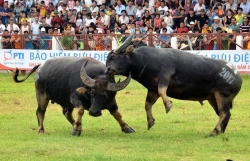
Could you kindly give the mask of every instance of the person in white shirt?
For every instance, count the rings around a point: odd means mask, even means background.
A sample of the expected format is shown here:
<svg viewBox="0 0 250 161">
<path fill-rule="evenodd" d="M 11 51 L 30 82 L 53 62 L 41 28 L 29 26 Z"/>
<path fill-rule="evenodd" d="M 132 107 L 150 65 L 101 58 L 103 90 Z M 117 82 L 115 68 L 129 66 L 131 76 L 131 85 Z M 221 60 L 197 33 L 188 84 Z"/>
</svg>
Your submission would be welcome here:
<svg viewBox="0 0 250 161">
<path fill-rule="evenodd" d="M 200 10 L 203 9 L 206 11 L 205 5 L 203 4 L 203 0 L 198 0 L 198 2 L 194 7 L 194 11 L 196 15 L 200 15 Z"/>
<path fill-rule="evenodd" d="M 172 28 L 174 23 L 173 20 L 173 19 L 170 13 L 168 12 L 170 11 L 166 11 L 165 16 L 163 18 L 164 21 L 167 25 L 168 26 Z"/>
<path fill-rule="evenodd" d="M 14 19 L 12 18 L 10 18 L 10 21 L 8 22 L 10 22 L 7 27 L 7 31 L 8 29 L 9 33 L 12 33 L 10 34 L 14 33 L 15 29 L 16 30 L 20 31 L 20 28 L 18 27 L 19 26 L 14 23 Z"/>
<path fill-rule="evenodd" d="M 39 28 L 41 23 L 39 21 L 39 17 L 37 16 L 36 15 L 35 20 L 31 25 L 31 32 L 33 35 L 37 35 L 40 34 L 40 29 Z M 34 49 L 39 49 L 39 44 L 38 46 L 39 43 L 37 39 L 37 36 L 34 36 L 32 37 L 34 44 L 33 43 Z"/>
<path fill-rule="evenodd" d="M 76 0 L 76 2 L 74 8 L 75 10 L 76 8 L 77 13 L 80 12 L 82 12 L 82 6 L 81 8 L 79 0 Z"/>
<path fill-rule="evenodd" d="M 162 0 L 159 7 L 158 6 L 158 11 L 160 14 L 161 19 L 165 14 L 167 10 L 168 12 L 168 7 L 164 4 L 167 3 L 163 0 Z M 167 29 L 167 31 L 168 31 L 168 30 Z"/>
<path fill-rule="evenodd" d="M 99 11 L 99 7 L 98 9 L 96 1 L 93 1 L 91 7 L 89 8 L 91 12 L 95 12 L 98 13 Z"/>
<path fill-rule="evenodd" d="M 102 23 L 106 28 L 109 28 L 109 24 L 110 20 L 109 16 L 105 14 L 105 10 L 100 10 L 100 15 Z"/>
<path fill-rule="evenodd" d="M 0 19 L 0 35 L 2 35 L 2 34 L 6 28 L 5 25 L 2 24 L 2 19 Z"/>
<path fill-rule="evenodd" d="M 142 4 L 141 6 L 139 3 L 138 8 L 136 12 L 136 21 L 140 21 L 141 18 L 143 13 Z"/>
<path fill-rule="evenodd" d="M 57 11 L 60 12 L 63 10 L 64 1 L 60 1 L 60 5 L 58 7 Z M 69 9 L 67 6 L 66 8 L 67 12 Z"/>
<path fill-rule="evenodd" d="M 170 26 L 166 26 L 168 25 L 163 21 L 162 23 L 162 27 L 160 31 L 160 34 L 163 34 L 163 28 L 166 28 L 167 29 L 167 33 L 173 33 L 174 32 L 172 28 Z"/>
<path fill-rule="evenodd" d="M 122 10 L 124 11 L 121 11 L 121 15 L 122 14 L 119 18 L 119 23 L 122 24 L 124 23 L 127 24 L 129 23 L 129 19 L 127 15 L 126 14 L 126 10 Z"/>
<path fill-rule="evenodd" d="M 52 18 L 50 15 L 50 12 L 47 11 L 46 14 L 46 24 L 49 24 L 50 26 Z"/>
</svg>

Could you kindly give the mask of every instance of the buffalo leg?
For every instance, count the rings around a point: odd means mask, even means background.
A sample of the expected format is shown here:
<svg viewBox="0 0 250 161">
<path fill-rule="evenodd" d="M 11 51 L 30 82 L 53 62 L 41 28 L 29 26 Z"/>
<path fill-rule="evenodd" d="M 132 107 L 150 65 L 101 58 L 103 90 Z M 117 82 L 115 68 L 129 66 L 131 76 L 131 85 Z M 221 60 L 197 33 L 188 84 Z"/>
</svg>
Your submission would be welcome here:
<svg viewBox="0 0 250 161">
<path fill-rule="evenodd" d="M 72 114 L 73 110 L 73 108 L 71 108 L 63 107 L 63 113 L 64 115 L 71 124 L 73 125 L 75 121 Z"/>
<path fill-rule="evenodd" d="M 77 119 L 73 124 L 72 135 L 80 136 L 81 135 L 82 127 L 82 117 L 84 113 L 84 109 L 83 106 L 79 106 L 78 109 L 77 115 Z"/>
<path fill-rule="evenodd" d="M 153 92 L 149 91 L 148 91 L 146 99 L 145 107 L 147 118 L 148 126 L 148 130 L 154 125 L 155 121 L 155 120 L 152 113 L 152 107 L 155 102 L 156 102 L 159 97 L 158 93 Z"/>
<path fill-rule="evenodd" d="M 43 125 L 45 114 L 48 104 L 49 100 L 47 99 L 46 98 L 42 93 L 41 95 L 38 91 L 37 93 L 37 97 L 38 107 L 36 113 L 37 118 L 38 122 L 38 133 L 44 133 L 44 125 Z"/>
<path fill-rule="evenodd" d="M 158 92 L 160 96 L 160 98 L 161 96 L 165 107 L 166 113 L 168 113 L 172 107 L 172 101 L 169 100 L 167 94 L 167 87 L 158 87 Z"/>
<path fill-rule="evenodd" d="M 231 116 L 230 109 L 230 107 L 232 103 L 232 99 L 227 97 L 228 98 L 223 97 L 219 92 L 215 92 L 215 97 L 217 104 L 218 107 L 219 121 L 215 128 L 214 129 L 209 135 L 210 136 L 215 136 L 221 133 L 224 133 L 227 126 L 229 120 Z"/>
<path fill-rule="evenodd" d="M 121 127 L 122 132 L 128 133 L 132 133 L 136 131 L 132 130 L 134 129 L 132 128 L 126 123 L 122 120 L 122 116 L 118 111 L 117 109 L 116 111 L 115 111 L 111 113 L 113 116 L 117 121 Z"/>
</svg>

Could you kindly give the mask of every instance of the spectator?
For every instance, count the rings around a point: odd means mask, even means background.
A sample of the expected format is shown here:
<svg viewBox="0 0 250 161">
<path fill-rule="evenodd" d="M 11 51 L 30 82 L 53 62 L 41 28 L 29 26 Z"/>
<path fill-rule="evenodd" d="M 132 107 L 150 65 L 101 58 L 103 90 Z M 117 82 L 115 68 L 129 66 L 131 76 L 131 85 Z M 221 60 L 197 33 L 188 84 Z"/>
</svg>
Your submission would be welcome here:
<svg viewBox="0 0 250 161">
<path fill-rule="evenodd" d="M 232 10 L 235 15 L 237 8 L 237 4 L 233 2 L 235 1 L 233 0 L 229 0 L 227 4 L 226 5 L 226 10 L 227 12 L 230 8 Z"/>
<path fill-rule="evenodd" d="M 144 13 L 147 9 L 149 11 L 149 15 L 152 15 L 150 16 L 154 15 L 155 11 L 153 7 L 149 5 L 149 1 L 147 0 L 145 0 L 145 6 L 143 7 Z"/>
<path fill-rule="evenodd" d="M 237 10 L 237 14 L 234 16 L 236 19 L 236 24 L 239 25 L 243 23 L 243 17 L 245 16 L 242 12 L 242 8 L 238 8 Z"/>
<path fill-rule="evenodd" d="M 128 0 L 126 8 L 127 15 L 130 16 L 134 16 L 135 18 L 136 14 L 136 8 L 133 4 L 132 0 Z"/>
<path fill-rule="evenodd" d="M 65 4 L 63 0 L 61 0 L 57 9 L 58 12 L 60 13 L 62 10 L 64 5 L 66 5 L 66 10 L 68 10 L 68 8 L 66 4 Z"/>
<path fill-rule="evenodd" d="M 227 14 L 223 19 L 224 25 L 226 23 L 231 24 L 231 20 L 233 17 L 233 11 L 230 9 L 227 10 Z"/>
<path fill-rule="evenodd" d="M 244 16 L 243 21 L 243 23 L 239 26 L 240 32 L 241 33 L 249 33 L 250 29 L 250 26 L 249 21 L 247 16 Z"/>
<path fill-rule="evenodd" d="M 250 3 L 246 0 L 242 0 L 242 3 L 240 4 L 240 8 L 242 8 L 242 13 L 245 15 L 249 13 L 250 9 Z"/>
<path fill-rule="evenodd" d="M 162 19 L 161 20 L 160 15 L 158 12 L 155 16 L 154 21 L 154 26 L 153 24 L 154 28 L 154 32 L 155 30 L 158 34 L 160 32 Z"/>
<path fill-rule="evenodd" d="M 206 44 L 206 50 L 213 50 L 215 45 L 215 41 L 216 37 L 211 35 L 205 35 L 204 37 L 204 41 Z M 211 33 L 211 31 L 209 30 L 207 30 L 207 33 Z"/>
<path fill-rule="evenodd" d="M 232 30 L 233 29 L 237 29 L 237 33 L 239 30 L 239 25 L 236 24 L 236 18 L 232 17 L 231 20 L 231 24 L 229 24 L 228 29 Z"/>
<path fill-rule="evenodd" d="M 4 24 L 2 24 L 2 20 L 0 18 L 0 36 L 1 36 L 6 28 Z"/>
<path fill-rule="evenodd" d="M 147 32 L 148 30 L 149 29 L 153 28 L 152 29 L 154 28 L 150 25 L 153 24 L 149 21 L 146 22 L 146 26 L 144 26 L 144 28 Z"/>
<path fill-rule="evenodd" d="M 123 10 L 127 11 L 126 10 L 125 6 L 122 4 L 121 0 L 117 0 L 117 4 L 115 8 L 117 15 L 120 16 L 122 15 L 122 11 L 125 11 Z"/>
<path fill-rule="evenodd" d="M 25 11 L 22 11 L 21 13 L 21 17 L 19 22 L 22 26 L 24 20 L 26 20 L 29 24 L 29 18 L 27 16 Z"/>
<path fill-rule="evenodd" d="M 92 20 L 95 24 L 97 19 L 98 17 L 98 13 L 96 11 L 92 11 Z"/>
<path fill-rule="evenodd" d="M 167 26 L 171 27 L 172 29 L 173 27 L 173 19 L 170 13 L 168 12 L 170 11 L 166 11 L 165 15 L 162 17 L 164 22 L 168 25 Z"/>
<path fill-rule="evenodd" d="M 25 6 L 21 6 L 23 5 L 19 2 L 17 2 L 15 7 L 14 12 L 16 15 L 16 17 L 18 20 L 19 23 L 19 19 L 21 16 L 21 11 L 25 11 L 27 10 L 23 7 Z"/>
<path fill-rule="evenodd" d="M 167 33 L 173 33 L 174 32 L 172 28 L 170 26 L 166 26 L 168 25 L 163 21 L 161 24 L 162 28 L 161 27 L 160 34 L 164 33 L 163 32 L 163 28 L 166 28 L 167 29 Z"/>
<path fill-rule="evenodd" d="M 8 7 L 8 1 L 5 1 L 4 4 L 3 8 L 0 8 L 1 15 L 0 13 L 2 22 L 5 26 L 7 24 L 7 20 L 8 20 L 10 16 L 11 18 L 11 14 L 12 10 Z"/>
<path fill-rule="evenodd" d="M 203 0 L 198 0 L 198 2 L 194 7 L 194 11 L 196 15 L 200 15 L 201 13 L 202 8 L 205 12 L 206 9 L 204 3 L 203 5 Z"/>
<path fill-rule="evenodd" d="M 47 34 L 48 32 L 49 27 L 50 29 L 50 25 L 46 23 L 46 17 L 42 17 L 41 20 L 41 22 L 39 26 L 39 29 L 44 28 L 45 28 Z"/>
<path fill-rule="evenodd" d="M 146 24 L 146 23 L 148 20 L 151 25 L 152 23 L 152 18 L 149 11 L 147 10 L 145 10 L 145 13 L 141 20 L 142 27 L 143 25 L 145 28 Z"/>
<path fill-rule="evenodd" d="M 31 7 L 33 3 L 33 0 L 26 0 L 26 12 L 29 17 L 31 12 Z"/>
<path fill-rule="evenodd" d="M 45 6 L 45 2 L 43 1 L 42 0 L 38 8 L 40 11 L 40 17 L 44 17 L 46 15 L 47 7 Z"/>
<path fill-rule="evenodd" d="M 223 9 L 221 4 L 219 4 L 218 7 L 218 15 L 221 19 L 222 18 L 225 16 L 224 9 Z"/>
<path fill-rule="evenodd" d="M 90 12 L 94 12 L 93 11 L 97 13 L 99 12 L 99 7 L 98 9 L 96 1 L 93 1 L 92 4 L 89 9 L 90 9 Z"/>
<path fill-rule="evenodd" d="M 133 24 L 137 21 L 134 19 L 134 16 L 129 16 L 129 24 Z"/>
<path fill-rule="evenodd" d="M 236 39 L 238 31 L 239 31 L 237 27 L 236 28 L 232 28 L 232 30 L 233 34 L 229 35 L 229 50 L 236 50 Z"/>
<path fill-rule="evenodd" d="M 14 30 L 14 32 L 12 36 L 11 37 L 10 42 L 14 44 L 14 48 L 17 49 L 21 49 L 21 37 L 19 34 L 18 36 L 19 30 Z"/>
<path fill-rule="evenodd" d="M 107 12 L 106 5 L 105 3 L 101 3 L 103 4 L 99 7 L 99 11 L 101 10 L 105 10 L 104 11 L 105 14 Z"/>
<path fill-rule="evenodd" d="M 19 31 L 21 29 L 18 27 L 19 26 L 14 23 L 14 19 L 12 18 L 9 19 L 9 25 L 8 23 L 7 29 L 10 33 L 10 34 L 14 33 L 15 30 Z"/>
<path fill-rule="evenodd" d="M 201 31 L 205 23 L 208 23 L 209 19 L 207 15 L 205 14 L 205 10 L 203 9 L 200 10 L 200 15 L 198 15 L 197 20 L 198 24 L 197 22 L 198 26 L 197 24 L 199 31 Z"/>
<path fill-rule="evenodd" d="M 115 27 L 115 25 L 119 20 L 117 13 L 116 15 L 116 10 L 114 9 L 112 9 L 112 12 L 110 16 L 109 28 L 112 29 L 116 28 Z"/>
<path fill-rule="evenodd" d="M 134 3 L 136 6 L 141 5 L 143 6 L 144 4 L 144 0 L 134 0 Z"/>
<path fill-rule="evenodd" d="M 65 16 L 68 20 L 68 12 L 67 5 L 65 4 L 62 5 L 62 10 L 59 12 L 61 16 Z"/>
<path fill-rule="evenodd" d="M 122 23 L 121 26 L 120 30 L 119 28 L 119 33 L 124 34 L 127 29 L 127 27 L 125 23 Z"/>
<path fill-rule="evenodd" d="M 45 50 L 49 50 L 50 48 L 49 40 L 51 40 L 51 36 L 48 36 L 46 33 L 46 32 L 45 28 L 41 28 L 41 33 L 40 34 L 37 38 L 39 41 L 39 45 L 40 43 L 39 47 L 40 49 Z"/>
<path fill-rule="evenodd" d="M 74 9 L 75 5 L 75 1 L 73 0 L 68 0 L 67 7 L 68 5 L 68 10 L 71 11 Z"/>
<path fill-rule="evenodd" d="M 119 23 L 122 24 L 123 23 L 128 24 L 129 23 L 129 19 L 127 15 L 126 14 L 126 10 L 122 10 L 124 11 L 121 11 L 121 15 L 122 14 L 119 18 Z"/>
<path fill-rule="evenodd" d="M 180 22 L 180 26 L 181 27 L 177 28 L 177 33 L 188 33 L 188 28 L 186 27 L 184 22 Z"/>
<path fill-rule="evenodd" d="M 189 12 L 191 8 L 192 10 L 194 7 L 194 6 L 191 2 L 191 0 L 186 0 L 186 4 L 184 6 L 185 14 L 187 15 L 191 13 Z"/>
<path fill-rule="evenodd" d="M 102 24 L 104 27 L 105 28 L 109 28 L 110 16 L 106 15 L 104 10 L 100 10 L 100 15 Z"/>
<path fill-rule="evenodd" d="M 109 6 L 107 11 L 106 12 L 106 13 L 109 17 L 112 13 L 113 6 Z"/>
<path fill-rule="evenodd" d="M 58 11 L 56 10 L 52 13 L 54 13 L 54 16 L 51 20 L 51 25 L 54 29 L 55 28 L 55 24 L 56 25 L 62 26 L 63 25 L 63 21 L 61 17 L 58 16 Z"/>
<path fill-rule="evenodd" d="M 94 22 L 94 20 L 92 18 L 91 14 L 87 14 L 87 17 L 86 17 L 84 25 L 87 25 L 85 26 L 89 27 L 91 22 L 95 23 Z M 94 31 L 94 30 L 93 29 L 93 31 Z"/>
<path fill-rule="evenodd" d="M 216 6 L 218 9 L 218 5 L 222 5 L 223 10 L 225 8 L 224 5 L 225 4 L 220 3 L 223 1 L 219 0 L 216 0 L 215 5 L 211 8 L 214 10 Z"/>
<path fill-rule="evenodd" d="M 135 34 L 141 34 L 146 33 L 146 30 L 142 27 L 141 26 L 139 21 L 136 21 L 134 30 Z"/>
<path fill-rule="evenodd" d="M 39 21 L 39 17 L 37 16 L 36 15 L 35 20 L 31 25 L 31 32 L 33 36 L 32 38 L 33 42 L 33 45 L 34 49 L 39 49 L 39 45 L 38 41 L 37 36 L 40 32 L 39 28 L 41 23 Z"/>
<path fill-rule="evenodd" d="M 218 27 L 222 28 L 223 26 L 220 22 L 220 18 L 217 16 L 214 17 L 214 22 L 211 27 L 212 28 L 212 32 L 215 33 L 216 33 L 216 31 Z"/>
<path fill-rule="evenodd" d="M 162 36 L 161 34 L 158 38 L 162 41 L 162 46 L 160 47 L 165 48 L 169 47 L 170 43 L 170 37 L 171 36 L 167 35 L 167 28 L 163 28 L 162 31 L 163 31 Z"/>
<path fill-rule="evenodd" d="M 25 48 L 26 49 L 31 49 L 32 51 L 33 47 L 32 40 L 31 41 L 31 36 L 30 36 L 28 31 L 25 31 L 23 32 L 24 34 Z"/>
<path fill-rule="evenodd" d="M 205 22 L 202 28 L 201 34 L 202 32 L 203 34 L 207 33 L 208 29 L 210 31 L 212 31 L 212 28 L 207 24 L 209 23 Z"/>
<path fill-rule="evenodd" d="M 76 0 L 75 3 L 74 9 L 76 9 L 77 13 L 82 12 L 82 6 L 81 8 L 79 0 Z"/>
<path fill-rule="evenodd" d="M 30 25 L 28 25 L 28 21 L 26 20 L 24 20 L 21 26 L 21 28 L 20 33 L 23 34 L 24 34 L 24 31 L 28 31 L 29 34 L 30 30 Z"/>
<path fill-rule="evenodd" d="M 191 32 L 194 33 L 198 30 L 199 31 L 198 27 L 197 27 L 193 21 L 191 21 L 189 25 L 189 31 L 193 31 Z"/>
<path fill-rule="evenodd" d="M 158 11 L 160 14 L 161 19 L 165 14 L 167 10 L 168 12 L 168 8 L 165 4 L 165 2 L 166 1 L 162 0 L 159 7 L 158 6 Z"/>
<path fill-rule="evenodd" d="M 45 13 L 48 13 L 48 10 L 50 14 L 52 12 L 57 9 L 56 8 L 53 4 L 54 3 L 50 2 L 47 8 L 47 12 Z"/>
<path fill-rule="evenodd" d="M 140 21 L 143 13 L 143 10 L 141 5 L 138 5 L 138 7 L 136 13 L 136 21 Z"/>
<path fill-rule="evenodd" d="M 45 18 L 46 24 L 51 25 L 52 16 L 51 18 L 50 14 L 51 14 L 48 10 L 46 13 L 46 17 Z"/>
<path fill-rule="evenodd" d="M 174 25 L 173 29 L 174 27 L 174 29 L 180 27 L 180 23 L 183 22 L 184 22 L 186 15 L 185 14 L 185 10 L 184 9 L 180 9 L 180 13 L 177 13 L 174 17 L 173 15 Z"/>
<path fill-rule="evenodd" d="M 3 44 L 3 49 L 11 49 L 12 47 L 10 41 L 11 37 L 9 31 L 6 29 L 5 29 L 2 35 L 2 37 L 1 41 Z"/>
<path fill-rule="evenodd" d="M 76 26 L 80 28 L 83 26 L 83 17 L 81 12 L 78 12 L 77 15 L 76 22 Z"/>
<path fill-rule="evenodd" d="M 190 22 L 194 22 L 195 26 L 197 23 L 197 17 L 194 13 L 194 12 L 193 8 L 190 8 L 189 10 L 189 14 L 187 14 L 185 19 L 184 20 L 185 23 L 188 28 L 190 23 Z"/>
</svg>

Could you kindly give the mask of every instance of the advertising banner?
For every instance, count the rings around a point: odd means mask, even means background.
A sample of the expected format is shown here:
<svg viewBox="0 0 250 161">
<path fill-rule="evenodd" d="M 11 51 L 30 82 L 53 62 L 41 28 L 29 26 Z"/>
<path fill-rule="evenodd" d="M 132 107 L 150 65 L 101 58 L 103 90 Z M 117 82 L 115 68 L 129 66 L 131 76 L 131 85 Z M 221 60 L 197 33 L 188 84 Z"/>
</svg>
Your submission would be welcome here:
<svg viewBox="0 0 250 161">
<path fill-rule="evenodd" d="M 45 61 L 54 57 L 92 57 L 104 63 L 105 63 L 108 55 L 109 51 L 84 51 L 62 50 L 25 50 L 5 49 L 1 49 L 0 60 L 0 70 L 12 70 L 16 68 L 16 67 L 20 69 L 27 70 L 32 69 L 35 65 L 39 64 L 43 64 Z M 250 51 L 246 50 L 201 50 L 199 51 L 187 51 L 195 54 L 208 57 L 214 59 L 223 59 L 228 61 L 232 63 L 240 73 L 246 73 L 250 74 Z"/>
</svg>

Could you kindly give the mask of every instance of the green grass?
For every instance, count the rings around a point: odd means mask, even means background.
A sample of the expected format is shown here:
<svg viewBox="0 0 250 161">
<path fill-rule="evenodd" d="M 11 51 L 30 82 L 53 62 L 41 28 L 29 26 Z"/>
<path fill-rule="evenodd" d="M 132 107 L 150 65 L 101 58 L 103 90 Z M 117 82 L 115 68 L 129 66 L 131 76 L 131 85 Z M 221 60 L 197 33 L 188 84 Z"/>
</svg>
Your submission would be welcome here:
<svg viewBox="0 0 250 161">
<path fill-rule="evenodd" d="M 50 104 L 47 110 L 45 120 L 45 128 L 46 132 L 43 134 L 37 134 L 37 121 L 35 113 L 37 107 L 34 87 L 33 76 L 23 83 L 17 84 L 13 82 L 11 74 L 6 74 L 0 73 L 0 160 L 64 160 L 113 161 L 137 161 L 150 160 L 188 161 L 192 160 L 197 161 L 224 161 L 228 158 L 239 161 L 245 161 L 250 160 L 250 103 L 249 99 L 250 93 L 250 76 L 243 76 L 244 81 L 241 91 L 234 101 L 234 107 L 231 111 L 232 115 L 227 128 L 226 133 L 216 137 L 207 138 L 206 135 L 214 128 L 218 121 L 218 117 L 206 101 L 203 107 L 197 102 L 173 100 L 174 106 L 167 115 L 160 98 L 153 107 L 153 114 L 157 122 L 151 130 L 147 130 L 146 114 L 144 108 L 146 89 L 133 80 L 124 90 L 118 92 L 117 99 L 119 110 L 122 114 L 124 119 L 136 132 L 132 134 L 128 134 L 122 133 L 120 127 L 113 117 L 107 111 L 103 111 L 103 115 L 97 118 L 91 117 L 86 111 L 83 117 L 83 131 L 80 137 L 71 136 L 71 126 L 62 114 L 61 107 L 55 104 Z"/>
</svg>

